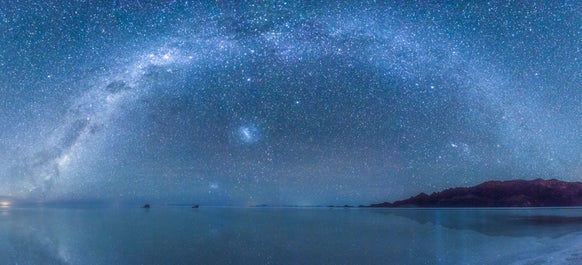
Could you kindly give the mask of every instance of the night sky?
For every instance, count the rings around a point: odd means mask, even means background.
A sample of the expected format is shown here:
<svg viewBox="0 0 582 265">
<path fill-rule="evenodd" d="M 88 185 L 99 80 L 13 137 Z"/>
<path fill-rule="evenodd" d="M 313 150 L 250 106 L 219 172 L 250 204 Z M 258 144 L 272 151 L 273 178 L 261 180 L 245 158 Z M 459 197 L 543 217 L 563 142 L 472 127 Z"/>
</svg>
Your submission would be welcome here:
<svg viewBox="0 0 582 265">
<path fill-rule="evenodd" d="M 303 2 L 263 1 L 234 4 L 227 1 L 206 2 L 166 1 L 23 1 L 1 0 L 0 13 L 0 199 L 34 202 L 195 203 L 206 205 L 293 205 L 362 204 L 400 199 L 422 192 L 431 192 L 454 186 L 472 186 L 487 180 L 555 178 L 567 181 L 582 180 L 582 1 L 413 1 L 365 2 L 307 1 Z"/>
</svg>

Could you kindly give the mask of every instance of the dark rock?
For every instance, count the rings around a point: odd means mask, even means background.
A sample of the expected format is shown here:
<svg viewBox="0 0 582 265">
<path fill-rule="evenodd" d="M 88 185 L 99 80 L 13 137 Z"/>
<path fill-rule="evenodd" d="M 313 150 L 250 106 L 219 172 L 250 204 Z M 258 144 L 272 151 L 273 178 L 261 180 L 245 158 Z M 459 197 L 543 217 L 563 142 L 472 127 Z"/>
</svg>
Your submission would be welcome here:
<svg viewBox="0 0 582 265">
<path fill-rule="evenodd" d="M 368 207 L 393 207 L 392 203 L 386 202 L 382 202 L 384 203 L 372 204 Z"/>
<path fill-rule="evenodd" d="M 199 208 L 199 205 L 195 204 L 197 205 L 193 205 L 192 208 Z"/>
<path fill-rule="evenodd" d="M 143 207 L 143 208 L 148 209 L 150 208 L 150 205 L 149 204 L 145 204 Z"/>
<path fill-rule="evenodd" d="M 443 191 L 434 193 L 430 195 L 423 193 L 405 200 L 397 201 L 391 204 L 387 202 L 376 204 L 371 204 L 370 207 L 555 207 L 582 206 L 582 182 L 566 182 L 553 179 L 549 180 L 538 179 L 529 181 L 523 180 L 499 181 L 490 181 L 471 187 L 464 187 L 447 189 Z"/>
</svg>

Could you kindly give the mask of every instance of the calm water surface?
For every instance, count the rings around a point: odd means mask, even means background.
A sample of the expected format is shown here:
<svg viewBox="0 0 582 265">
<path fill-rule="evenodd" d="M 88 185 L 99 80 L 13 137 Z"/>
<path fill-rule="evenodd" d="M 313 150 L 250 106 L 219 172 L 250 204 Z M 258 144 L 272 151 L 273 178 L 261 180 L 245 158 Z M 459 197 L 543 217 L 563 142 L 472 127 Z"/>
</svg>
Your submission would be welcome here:
<svg viewBox="0 0 582 265">
<path fill-rule="evenodd" d="M 582 208 L 540 209 L 364 209 L 289 208 L 168 208 L 120 209 L 0 208 L 0 264 L 582 264 Z"/>
</svg>

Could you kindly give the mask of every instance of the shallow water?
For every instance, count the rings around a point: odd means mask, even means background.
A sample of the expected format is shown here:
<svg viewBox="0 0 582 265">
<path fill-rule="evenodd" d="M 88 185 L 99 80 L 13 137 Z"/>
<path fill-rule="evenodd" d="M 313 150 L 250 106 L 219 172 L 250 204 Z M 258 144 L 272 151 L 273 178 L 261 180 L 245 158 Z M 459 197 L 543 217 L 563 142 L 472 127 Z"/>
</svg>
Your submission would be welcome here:
<svg viewBox="0 0 582 265">
<path fill-rule="evenodd" d="M 165 207 L 148 209 L 110 208 L 81 209 L 59 208 L 0 208 L 0 264 L 582 264 L 582 208 L 534 209 L 342 209 L 312 208 L 202 208 L 198 209 Z"/>
</svg>

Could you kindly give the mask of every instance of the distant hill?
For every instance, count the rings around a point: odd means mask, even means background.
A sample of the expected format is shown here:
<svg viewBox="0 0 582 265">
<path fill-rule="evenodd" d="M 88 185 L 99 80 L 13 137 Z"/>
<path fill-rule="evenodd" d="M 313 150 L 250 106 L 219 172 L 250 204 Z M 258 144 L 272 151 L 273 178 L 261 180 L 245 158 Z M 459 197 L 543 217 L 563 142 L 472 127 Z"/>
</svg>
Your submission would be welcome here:
<svg viewBox="0 0 582 265">
<path fill-rule="evenodd" d="M 372 204 L 367 207 L 540 207 L 563 206 L 582 206 L 582 182 L 566 182 L 553 179 L 549 180 L 539 179 L 533 180 L 490 181 L 471 187 L 461 187 L 448 189 L 428 195 L 423 193 L 405 200 L 397 201 L 393 203 L 385 202 L 384 203 Z"/>
</svg>

